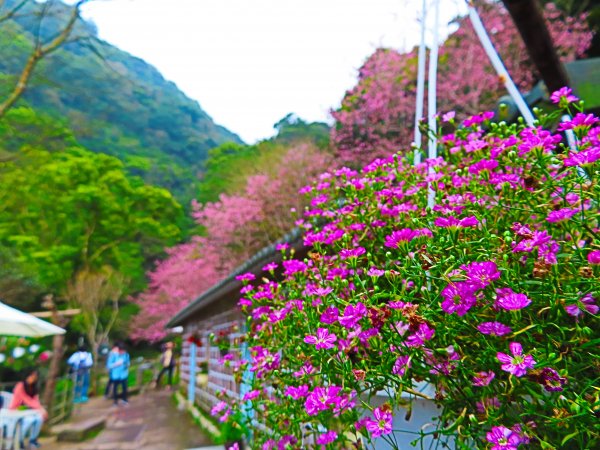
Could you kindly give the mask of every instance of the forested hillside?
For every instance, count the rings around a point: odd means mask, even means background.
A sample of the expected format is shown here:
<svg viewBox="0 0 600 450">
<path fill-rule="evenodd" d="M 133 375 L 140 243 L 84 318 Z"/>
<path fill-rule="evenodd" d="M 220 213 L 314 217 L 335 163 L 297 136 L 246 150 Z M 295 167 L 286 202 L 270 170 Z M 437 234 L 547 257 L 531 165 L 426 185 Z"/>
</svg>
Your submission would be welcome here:
<svg viewBox="0 0 600 450">
<path fill-rule="evenodd" d="M 131 173 L 142 176 L 147 182 L 169 188 L 180 200 L 186 202 L 195 195 L 197 173 L 209 150 L 225 142 L 241 143 L 239 137 L 222 127 L 215 124 L 197 102 L 186 97 L 175 84 L 165 80 L 156 69 L 142 60 L 99 40 L 95 28 L 92 24 L 79 20 L 72 35 L 75 40 L 43 60 L 38 66 L 21 102 L 30 105 L 36 110 L 55 117 L 67 123 L 79 143 L 96 152 L 102 152 L 119 157 Z M 3 23 L 0 35 L 0 96 L 11 88 L 33 47 L 33 40 L 38 33 L 43 38 L 54 36 L 68 11 L 61 2 L 51 1 L 40 22 L 41 5 L 33 2 L 27 3 L 12 20 Z M 8 8 L 16 0 L 8 0 L 5 4 Z"/>
</svg>

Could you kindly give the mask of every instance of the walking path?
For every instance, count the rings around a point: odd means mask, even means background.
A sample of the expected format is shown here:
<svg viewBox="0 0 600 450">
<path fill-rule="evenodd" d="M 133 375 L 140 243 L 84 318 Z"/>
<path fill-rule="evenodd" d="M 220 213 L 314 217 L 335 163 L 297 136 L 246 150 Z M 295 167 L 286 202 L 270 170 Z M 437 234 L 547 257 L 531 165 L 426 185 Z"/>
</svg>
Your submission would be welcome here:
<svg viewBox="0 0 600 450">
<path fill-rule="evenodd" d="M 112 402 L 101 398 L 91 399 L 88 403 L 77 408 L 73 413 L 71 422 L 81 422 L 103 416 L 107 417 L 106 426 L 95 438 L 79 443 L 55 442 L 43 445 L 42 450 L 132 450 L 136 449 L 159 450 L 178 450 L 195 449 L 212 450 L 223 449 L 223 446 L 213 446 L 209 438 L 202 433 L 187 412 L 177 410 L 170 391 L 150 391 L 141 395 L 132 397 L 129 406 L 112 407 Z"/>
</svg>

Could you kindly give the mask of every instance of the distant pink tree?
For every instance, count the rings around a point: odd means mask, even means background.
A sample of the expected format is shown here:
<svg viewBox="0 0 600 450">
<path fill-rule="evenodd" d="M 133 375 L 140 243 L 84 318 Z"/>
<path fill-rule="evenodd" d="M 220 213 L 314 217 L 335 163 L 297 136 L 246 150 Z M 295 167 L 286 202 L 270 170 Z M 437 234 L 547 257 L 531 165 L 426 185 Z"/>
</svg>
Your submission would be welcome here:
<svg viewBox="0 0 600 450">
<path fill-rule="evenodd" d="M 277 240 L 293 228 L 295 217 L 294 210 L 301 212 L 306 205 L 305 196 L 298 195 L 298 189 L 308 184 L 331 164 L 331 156 L 309 144 L 301 143 L 292 146 L 276 165 L 263 173 L 248 178 L 244 191 L 236 195 L 221 195 L 219 201 L 203 205 L 194 203 L 193 219 L 205 230 L 204 235 L 193 237 L 190 241 L 167 250 L 168 257 L 157 263 L 155 269 L 148 273 L 149 288 L 133 300 L 140 306 L 141 310 L 134 320 L 132 328 L 132 338 L 155 341 L 165 337 L 165 325 L 178 311 L 224 277 L 263 247 Z"/>
<path fill-rule="evenodd" d="M 416 50 L 403 54 L 390 49 L 379 49 L 360 67 L 357 85 L 346 93 L 340 108 L 332 113 L 336 123 L 330 136 L 339 156 L 347 163 L 356 165 L 365 164 L 377 157 L 386 156 L 398 150 L 410 148 L 413 136 L 416 93 Z M 468 18 L 460 18 L 457 22 L 459 26 L 448 38 L 439 49 L 438 94 L 438 110 L 443 111 L 455 110 L 459 119 L 493 107 L 498 99 L 507 92 L 490 63 Z M 508 13 L 500 2 L 478 1 L 478 10 L 484 24 L 514 81 L 523 90 L 531 89 L 538 77 L 527 55 L 526 49 Z M 562 60 L 566 62 L 582 56 L 591 43 L 592 35 L 584 16 L 576 18 L 566 17 L 552 4 L 547 4 L 544 11 L 553 41 Z"/>
</svg>

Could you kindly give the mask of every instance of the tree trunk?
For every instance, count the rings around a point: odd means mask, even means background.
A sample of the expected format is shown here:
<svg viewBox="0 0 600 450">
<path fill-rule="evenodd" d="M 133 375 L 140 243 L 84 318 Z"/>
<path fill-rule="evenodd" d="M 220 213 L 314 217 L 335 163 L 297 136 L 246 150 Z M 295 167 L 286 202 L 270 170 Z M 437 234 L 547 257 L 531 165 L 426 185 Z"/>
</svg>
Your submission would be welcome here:
<svg viewBox="0 0 600 450">
<path fill-rule="evenodd" d="M 43 395 L 42 403 L 47 410 L 49 415 L 51 415 L 53 399 L 57 380 L 60 370 L 60 365 L 64 351 L 63 343 L 64 345 L 64 335 L 55 335 L 53 338 L 53 353 L 50 365 Z"/>
<path fill-rule="evenodd" d="M 564 86 L 569 86 L 569 82 L 567 74 L 563 66 L 560 61 L 555 49 L 540 6 L 537 0 L 503 0 L 504 4 L 511 16 L 524 42 L 530 57 L 550 93 Z"/>
</svg>

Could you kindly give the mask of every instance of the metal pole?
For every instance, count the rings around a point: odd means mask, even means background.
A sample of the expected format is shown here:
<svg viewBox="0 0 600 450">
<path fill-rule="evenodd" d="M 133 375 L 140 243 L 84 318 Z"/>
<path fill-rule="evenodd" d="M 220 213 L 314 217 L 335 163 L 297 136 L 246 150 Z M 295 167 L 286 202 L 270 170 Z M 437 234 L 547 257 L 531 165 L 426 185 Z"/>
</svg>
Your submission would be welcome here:
<svg viewBox="0 0 600 450">
<path fill-rule="evenodd" d="M 428 159 L 433 159 L 437 157 L 437 120 L 436 116 L 437 110 L 436 106 L 437 102 L 437 82 L 438 45 L 439 11 L 439 0 L 434 0 L 434 19 L 433 40 L 430 51 L 428 82 L 428 125 L 429 131 L 432 135 L 429 140 L 428 153 Z M 428 207 L 433 208 L 435 201 L 435 193 L 429 185 L 428 190 Z M 429 174 L 433 174 L 433 168 L 430 166 L 428 170 Z"/>
<path fill-rule="evenodd" d="M 520 93 L 502 62 L 492 43 L 478 14 L 474 6 L 467 0 L 468 6 L 469 16 L 475 31 L 491 63 L 501 79 L 509 93 L 515 102 L 520 112 L 528 126 L 533 126 L 535 119 L 532 113 L 524 99 Z"/>
<path fill-rule="evenodd" d="M 195 400 L 195 393 L 196 371 L 196 343 L 190 343 L 189 368 L 188 392 L 188 401 L 190 405 L 193 405 Z"/>
<path fill-rule="evenodd" d="M 419 126 L 419 122 L 423 116 L 424 97 L 425 77 L 426 48 L 425 43 L 425 35 L 427 12 L 427 0 L 423 0 L 422 4 L 421 27 L 421 31 L 420 42 L 418 52 L 417 92 L 416 93 L 416 104 L 414 132 L 414 144 L 415 148 L 414 153 L 414 164 L 416 165 L 421 162 L 421 154 L 422 138 Z"/>
</svg>

